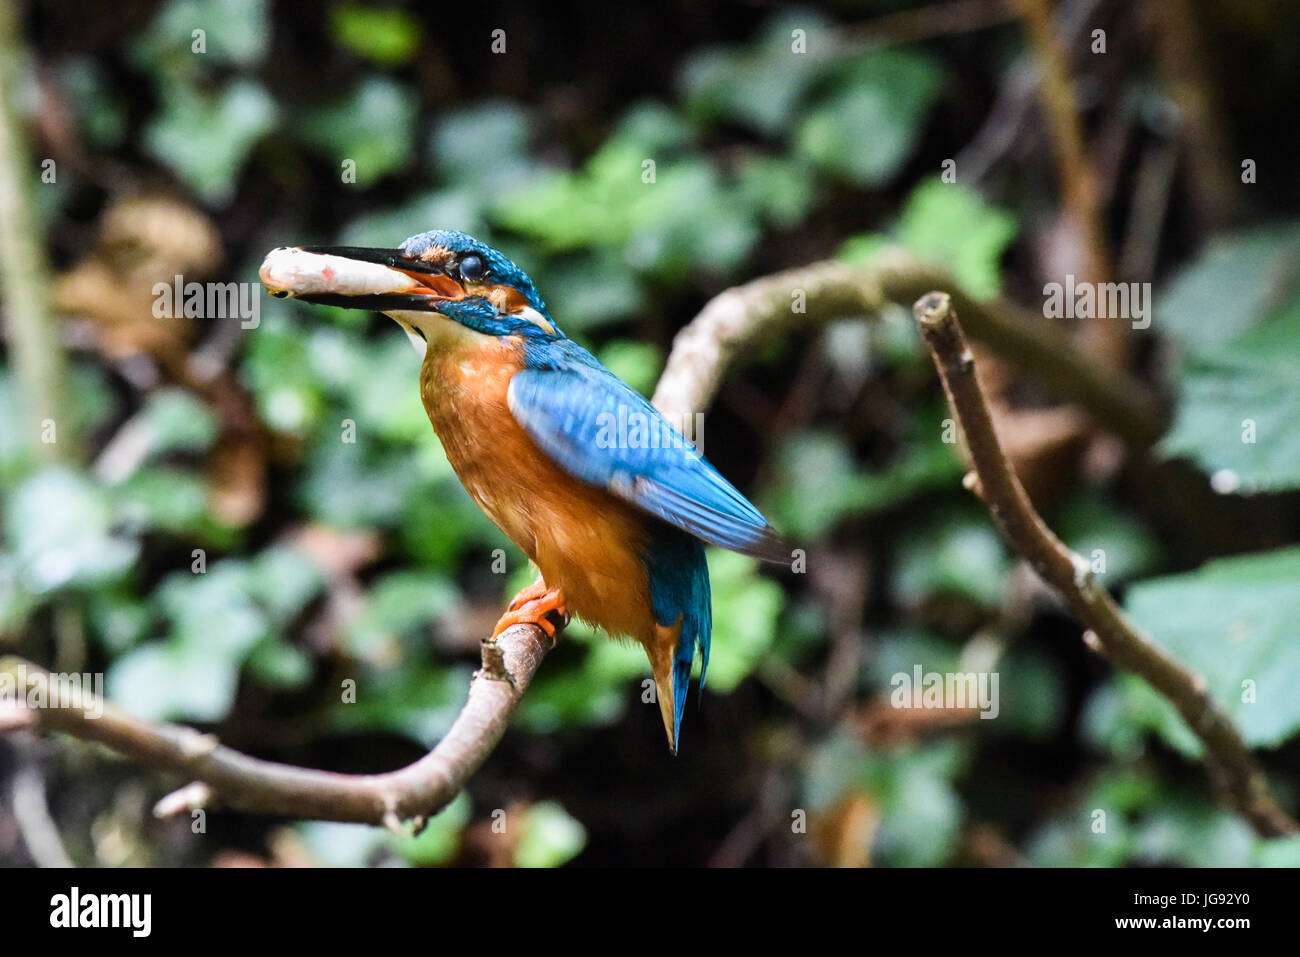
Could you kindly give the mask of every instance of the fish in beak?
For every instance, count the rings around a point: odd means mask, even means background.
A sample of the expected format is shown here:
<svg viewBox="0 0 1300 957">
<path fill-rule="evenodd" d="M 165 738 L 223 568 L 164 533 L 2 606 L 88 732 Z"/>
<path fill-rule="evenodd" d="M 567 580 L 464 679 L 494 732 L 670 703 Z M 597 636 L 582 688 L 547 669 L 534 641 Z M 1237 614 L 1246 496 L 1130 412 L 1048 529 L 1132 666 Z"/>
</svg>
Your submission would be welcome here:
<svg viewBox="0 0 1300 957">
<path fill-rule="evenodd" d="M 463 285 L 440 267 L 407 256 L 399 249 L 312 246 L 308 247 L 279 247 L 268 253 L 259 271 L 259 278 L 274 298 L 297 298 L 310 303 L 387 312 L 436 312 L 439 302 L 464 298 L 467 294 Z"/>
</svg>

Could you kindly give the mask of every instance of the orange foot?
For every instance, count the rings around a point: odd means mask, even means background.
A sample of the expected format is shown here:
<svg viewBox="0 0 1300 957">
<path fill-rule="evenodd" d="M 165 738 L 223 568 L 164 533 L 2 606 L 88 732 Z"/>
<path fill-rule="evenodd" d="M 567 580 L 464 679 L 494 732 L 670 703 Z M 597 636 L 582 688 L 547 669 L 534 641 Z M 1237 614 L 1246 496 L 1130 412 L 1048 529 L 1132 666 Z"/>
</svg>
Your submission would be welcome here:
<svg viewBox="0 0 1300 957">
<path fill-rule="evenodd" d="M 506 609 L 512 612 L 529 602 L 541 598 L 547 593 L 548 589 L 540 574 L 534 582 L 517 593 Z"/>
<path fill-rule="evenodd" d="M 532 624 L 542 629 L 552 640 L 553 648 L 555 641 L 556 625 L 549 616 L 555 611 L 562 624 L 567 624 L 569 616 L 566 607 L 566 602 L 562 589 L 547 589 L 541 578 L 521 591 L 511 603 L 508 610 L 497 622 L 492 636 L 494 640 L 508 628 L 518 624 Z"/>
</svg>

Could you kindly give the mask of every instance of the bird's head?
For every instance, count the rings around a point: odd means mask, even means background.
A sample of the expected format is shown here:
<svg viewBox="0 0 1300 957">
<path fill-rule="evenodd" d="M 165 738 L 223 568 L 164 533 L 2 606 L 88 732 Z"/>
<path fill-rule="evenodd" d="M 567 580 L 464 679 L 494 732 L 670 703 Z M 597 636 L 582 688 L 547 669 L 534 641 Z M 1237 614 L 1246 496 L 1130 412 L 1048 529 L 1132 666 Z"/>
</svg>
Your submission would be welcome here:
<svg viewBox="0 0 1300 957">
<path fill-rule="evenodd" d="M 535 342 L 563 338 L 530 278 L 502 253 L 459 231 L 435 230 L 413 236 L 396 248 L 332 247 L 281 247 L 268 253 L 259 274 L 268 291 L 277 298 L 297 298 L 307 302 L 385 312 L 402 326 L 421 353 L 431 345 L 468 334 L 487 336 L 518 336 Z"/>
</svg>

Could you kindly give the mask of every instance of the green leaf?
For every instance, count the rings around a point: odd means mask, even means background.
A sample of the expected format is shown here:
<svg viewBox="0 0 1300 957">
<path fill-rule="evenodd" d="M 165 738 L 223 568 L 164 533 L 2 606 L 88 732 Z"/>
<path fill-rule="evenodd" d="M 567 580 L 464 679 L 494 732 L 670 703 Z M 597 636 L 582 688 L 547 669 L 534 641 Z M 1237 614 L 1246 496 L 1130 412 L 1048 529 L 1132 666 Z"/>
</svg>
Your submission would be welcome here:
<svg viewBox="0 0 1300 957">
<path fill-rule="evenodd" d="M 383 66 L 392 67 L 408 63 L 416 53 L 421 41 L 421 31 L 419 21 L 407 11 L 394 8 L 378 8 L 356 4 L 345 4 L 331 9 L 329 18 L 330 32 L 335 42 L 359 56 Z"/>
<path fill-rule="evenodd" d="M 174 451 L 200 452 L 207 450 L 216 438 L 218 427 L 215 417 L 207 406 L 187 391 L 177 388 L 165 388 L 150 394 L 146 400 L 140 414 L 142 422 L 152 435 L 151 455 L 158 456 Z"/>
<path fill-rule="evenodd" d="M 264 606 L 274 624 L 285 625 L 300 613 L 323 589 L 324 581 L 321 570 L 309 556 L 298 548 L 286 545 L 268 547 L 252 560 L 248 591 Z"/>
<path fill-rule="evenodd" d="M 476 193 L 495 195 L 521 187 L 540 173 L 540 168 L 531 157 L 529 148 L 533 133 L 531 115 L 519 104 L 506 100 L 490 100 L 447 116 L 435 130 L 430 140 L 430 151 L 439 168 L 449 180 Z"/>
<path fill-rule="evenodd" d="M 384 848 L 391 846 L 397 839 L 384 829 L 358 824 L 321 821 L 305 821 L 293 825 L 293 830 L 306 847 L 316 862 L 325 867 L 344 868 L 356 868 L 373 864 L 376 857 L 383 853 Z"/>
<path fill-rule="evenodd" d="M 10 495 L 4 509 L 5 538 L 14 561 L 16 583 L 36 596 L 65 587 L 100 585 L 121 578 L 134 563 L 139 552 L 139 542 L 112 532 L 113 519 L 106 492 L 76 472 L 54 465 L 32 475 Z"/>
<path fill-rule="evenodd" d="M 564 642 L 585 648 L 585 653 L 578 666 L 559 669 L 546 669 L 534 680 L 517 713 L 519 724 L 535 734 L 549 734 L 565 728 L 610 725 L 622 717 L 637 679 L 646 680 L 648 666 L 644 652 L 638 647 L 612 641 L 581 621 L 575 620 L 564 631 Z M 520 577 L 530 580 L 528 574 Z"/>
<path fill-rule="evenodd" d="M 1300 274 L 1300 225 L 1271 226 L 1213 240 L 1194 261 L 1179 272 L 1162 290 L 1155 302 L 1155 321 L 1161 332 L 1175 338 L 1191 354 L 1213 355 L 1224 344 L 1243 333 L 1293 297 Z"/>
<path fill-rule="evenodd" d="M 63 61 L 59 66 L 57 80 L 64 90 L 66 102 L 74 111 L 79 128 L 94 147 L 106 150 L 117 149 L 127 133 L 127 118 L 120 90 L 115 89 L 103 64 L 88 57 L 74 57 Z"/>
<path fill-rule="evenodd" d="M 455 223 L 457 227 L 487 242 L 492 242 L 492 237 L 482 212 L 480 200 L 471 190 L 459 188 L 432 191 L 416 195 L 393 209 L 375 211 L 352 221 L 341 233 L 341 242 L 346 245 L 355 245 L 388 247 L 405 238 L 429 229 L 431 223 Z M 351 315 L 366 315 L 360 312 L 350 312 Z M 318 311 L 321 307 L 313 305 L 312 309 Z"/>
<path fill-rule="evenodd" d="M 300 649 L 277 638 L 269 638 L 256 645 L 248 657 L 246 664 L 250 672 L 270 686 L 295 689 L 305 686 L 312 674 L 312 663 L 310 657 Z"/>
<path fill-rule="evenodd" d="M 277 110 L 275 103 L 259 84 L 241 78 L 214 95 L 201 95 L 185 85 L 169 85 L 164 88 L 162 109 L 144 129 L 144 145 L 149 152 L 171 168 L 208 202 L 222 205 L 233 193 L 236 180 L 252 148 L 275 125 Z"/>
<path fill-rule="evenodd" d="M 452 609 L 460 599 L 457 590 L 442 576 L 420 571 L 403 571 L 388 574 L 377 581 L 368 594 L 364 610 L 344 628 L 344 640 L 349 652 L 361 658 L 387 658 L 390 650 L 401 643 L 404 638 L 417 632 L 427 633 L 437 619 Z"/>
<path fill-rule="evenodd" d="M 798 152 L 824 168 L 863 186 L 877 186 L 887 182 L 898 172 L 915 147 L 927 115 L 943 85 L 943 72 L 936 60 L 905 50 L 881 50 L 848 67 L 836 91 L 814 109 L 800 125 L 797 137 Z"/>
<path fill-rule="evenodd" d="M 779 618 L 784 606 L 784 592 L 776 583 L 757 574 L 757 564 L 753 559 L 720 549 L 709 549 L 708 556 L 713 596 L 713 638 L 707 679 L 709 688 L 723 694 L 730 693 L 756 668 L 773 645 Z"/>
<path fill-rule="evenodd" d="M 929 515 L 920 526 L 912 530 L 901 544 L 893 578 L 893 589 L 902 601 L 915 603 L 939 592 L 960 595 L 984 607 L 993 607 L 999 602 L 1009 561 L 1002 540 L 985 515 L 965 507 Z"/>
<path fill-rule="evenodd" d="M 471 818 L 471 803 L 467 793 L 461 792 L 448 806 L 428 820 L 424 829 L 418 836 L 400 837 L 388 832 L 388 842 L 406 862 L 413 866 L 432 867 L 450 864 L 459 849 L 461 833 Z"/>
<path fill-rule="evenodd" d="M 946 183 L 936 177 L 925 180 L 913 190 L 892 232 L 901 243 L 919 256 L 947 267 L 973 297 L 990 299 L 1000 291 L 1000 259 L 1018 230 L 1012 215 L 987 203 L 975 190 L 960 184 Z"/>
<path fill-rule="evenodd" d="M 1173 426 L 1157 448 L 1161 455 L 1189 457 L 1212 476 L 1214 487 L 1227 493 L 1284 490 L 1300 487 L 1300 432 L 1294 425 L 1300 418 L 1300 391 L 1294 387 L 1300 379 L 1300 296 L 1282 314 L 1255 326 L 1211 353 L 1191 357 L 1180 376 Z"/>
<path fill-rule="evenodd" d="M 886 467 L 868 475 L 860 473 L 850 450 L 841 438 L 829 432 L 813 431 L 798 435 L 783 443 L 776 454 L 776 473 L 771 492 L 763 498 L 764 508 L 779 529 L 796 539 L 817 539 L 845 517 L 869 514 L 892 506 L 924 491 L 956 485 L 962 473 L 962 465 L 949 446 L 939 441 L 939 427 L 926 425 L 933 416 L 928 409 L 917 415 L 912 425 L 914 435 Z"/>
<path fill-rule="evenodd" d="M 387 668 L 367 667 L 357 676 L 351 676 L 357 683 L 355 702 L 341 704 L 329 713 L 329 726 L 342 732 L 379 731 L 403 735 L 429 749 L 447 732 L 463 706 L 472 671 L 469 667 L 429 667 L 413 657 L 386 662 Z"/>
<path fill-rule="evenodd" d="M 1092 563 L 1098 578 L 1109 587 L 1160 567 L 1164 552 L 1157 538 L 1138 518 L 1118 509 L 1100 494 L 1090 491 L 1073 497 L 1063 507 L 1056 526 L 1063 541 L 1073 550 Z"/>
<path fill-rule="evenodd" d="M 1195 571 L 1132 585 L 1124 605 L 1136 624 L 1179 661 L 1206 680 L 1209 693 L 1240 729 L 1247 743 L 1254 747 L 1274 747 L 1289 739 L 1300 726 L 1300 697 L 1293 692 L 1300 675 L 1300 644 L 1294 641 L 1296 619 L 1300 618 L 1300 546 L 1215 561 Z M 1182 723 L 1173 708 L 1143 683 L 1131 678 L 1122 683 L 1123 702 L 1130 716 L 1159 733 L 1169 744 L 1189 754 L 1199 753 L 1200 745 Z"/>
<path fill-rule="evenodd" d="M 540 287 L 546 289 L 548 306 L 564 330 L 570 334 L 577 330 L 585 331 L 603 324 L 636 317 L 645 310 L 646 297 L 642 286 L 628 264 L 610 251 L 602 249 L 573 253 L 547 263 L 533 275 Z"/>
<path fill-rule="evenodd" d="M 523 825 L 523 832 L 513 854 L 515 866 L 530 868 L 551 868 L 561 866 L 579 853 L 586 844 L 586 832 L 582 824 L 567 813 L 559 803 L 552 801 L 543 801 L 528 807 Z"/>
<path fill-rule="evenodd" d="M 825 71 L 825 52 L 830 33 L 824 17 L 814 11 L 783 11 L 774 17 L 750 47 L 710 48 L 691 54 L 683 69 L 680 84 L 689 112 L 710 122 L 736 122 L 773 136 L 789 129 L 806 94 Z M 804 32 L 807 52 L 794 52 L 792 30 Z"/>
<path fill-rule="evenodd" d="M 262 60 L 270 45 L 272 31 L 268 19 L 268 0 L 168 0 L 132 48 L 132 58 L 138 65 L 167 77 L 195 71 L 199 65 L 215 64 L 252 67 Z M 202 30 L 203 52 L 196 52 L 195 30 Z"/>
<path fill-rule="evenodd" d="M 606 343 L 599 353 L 599 360 L 621 379 L 643 394 L 650 395 L 664 365 L 664 357 L 658 347 L 649 343 L 620 339 Z"/>
<path fill-rule="evenodd" d="M 1255 850 L 1253 864 L 1260 867 L 1278 867 L 1294 869 L 1300 867 L 1300 836 L 1258 841 Z"/>
<path fill-rule="evenodd" d="M 240 370 L 255 398 L 261 418 L 275 431 L 300 435 L 308 433 L 317 423 L 323 411 L 324 399 L 319 378 L 308 357 L 312 339 L 329 331 L 324 329 L 311 330 L 298 324 L 280 303 L 269 307 L 255 333 L 247 337 L 247 351 Z M 308 348 L 303 347 L 304 338 L 308 339 Z"/>
<path fill-rule="evenodd" d="M 848 793 L 865 793 L 880 810 L 882 820 L 874 841 L 872 857 L 892 866 L 919 867 L 943 865 L 952 854 L 953 841 L 961 825 L 962 805 L 952 783 L 962 764 L 961 752 L 949 741 L 889 752 L 869 753 L 857 738 L 841 732 L 814 750 L 810 758 L 804 798 L 810 808 L 822 812 Z"/>
<path fill-rule="evenodd" d="M 356 183 L 361 186 L 372 185 L 384 177 L 405 168 L 412 160 L 419 104 L 418 96 L 413 90 L 386 77 L 371 76 L 361 81 L 347 96 L 329 105 L 306 110 L 298 127 L 301 135 L 323 155 L 338 165 L 349 159 L 355 163 Z"/>
<path fill-rule="evenodd" d="M 200 645 L 169 642 L 152 642 L 133 649 L 113 663 L 106 676 L 108 695 L 116 705 L 134 716 L 151 721 L 179 720 L 201 722 L 219 722 L 228 714 L 237 690 L 239 666 L 233 659 L 210 655 Z"/>
<path fill-rule="evenodd" d="M 117 515 L 124 523 L 181 534 L 193 532 L 206 535 L 216 530 L 208 513 L 208 491 L 205 482 L 197 474 L 168 467 L 146 467 L 137 471 L 121 485 L 114 488 L 114 505 Z"/>
</svg>

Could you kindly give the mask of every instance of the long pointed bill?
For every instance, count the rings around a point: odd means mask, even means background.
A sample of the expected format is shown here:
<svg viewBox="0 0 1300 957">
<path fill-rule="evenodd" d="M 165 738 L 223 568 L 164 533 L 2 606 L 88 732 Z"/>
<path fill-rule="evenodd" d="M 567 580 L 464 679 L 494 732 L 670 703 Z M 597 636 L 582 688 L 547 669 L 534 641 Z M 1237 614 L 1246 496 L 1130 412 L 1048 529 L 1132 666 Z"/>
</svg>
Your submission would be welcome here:
<svg viewBox="0 0 1300 957">
<path fill-rule="evenodd" d="M 386 312 L 395 310 L 436 311 L 438 302 L 463 298 L 467 294 L 459 282 L 432 266 L 404 256 L 400 250 L 353 247 L 280 247 L 268 253 L 259 271 L 259 276 L 270 294 L 277 298 L 297 298 L 313 303 Z"/>
</svg>

